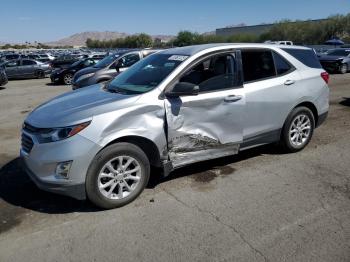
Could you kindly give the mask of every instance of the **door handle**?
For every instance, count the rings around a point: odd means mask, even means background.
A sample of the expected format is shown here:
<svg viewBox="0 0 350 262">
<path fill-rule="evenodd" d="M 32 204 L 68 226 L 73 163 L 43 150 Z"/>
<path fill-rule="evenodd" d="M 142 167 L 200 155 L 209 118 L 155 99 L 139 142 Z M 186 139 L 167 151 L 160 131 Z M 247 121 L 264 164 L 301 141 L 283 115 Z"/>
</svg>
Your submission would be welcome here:
<svg viewBox="0 0 350 262">
<path fill-rule="evenodd" d="M 242 99 L 242 96 L 240 95 L 229 95 L 224 98 L 224 102 L 230 103 L 238 101 Z"/>
<path fill-rule="evenodd" d="M 293 80 L 286 80 L 284 83 L 284 85 L 291 85 L 295 83 L 295 81 Z"/>
</svg>

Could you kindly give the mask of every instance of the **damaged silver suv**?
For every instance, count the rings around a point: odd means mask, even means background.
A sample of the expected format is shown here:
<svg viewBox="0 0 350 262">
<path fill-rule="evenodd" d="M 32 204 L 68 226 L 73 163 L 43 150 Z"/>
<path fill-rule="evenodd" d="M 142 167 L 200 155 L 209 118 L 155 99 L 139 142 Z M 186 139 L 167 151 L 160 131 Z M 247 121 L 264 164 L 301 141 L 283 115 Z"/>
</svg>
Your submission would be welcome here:
<svg viewBox="0 0 350 262">
<path fill-rule="evenodd" d="M 35 109 L 27 118 L 23 124 L 21 155 L 27 172 L 39 188 L 81 199 L 88 199 L 101 208 L 118 208 L 132 201 L 143 191 L 149 180 L 151 166 L 163 168 L 165 175 L 177 168 L 196 162 L 236 154 L 240 151 L 253 147 L 279 141 L 288 152 L 300 151 L 309 143 L 315 128 L 325 120 L 328 110 L 328 75 L 322 68 L 312 50 L 304 47 L 255 44 L 210 44 L 170 49 L 153 54 L 138 62 L 108 83 L 95 85 L 58 96 Z"/>
</svg>

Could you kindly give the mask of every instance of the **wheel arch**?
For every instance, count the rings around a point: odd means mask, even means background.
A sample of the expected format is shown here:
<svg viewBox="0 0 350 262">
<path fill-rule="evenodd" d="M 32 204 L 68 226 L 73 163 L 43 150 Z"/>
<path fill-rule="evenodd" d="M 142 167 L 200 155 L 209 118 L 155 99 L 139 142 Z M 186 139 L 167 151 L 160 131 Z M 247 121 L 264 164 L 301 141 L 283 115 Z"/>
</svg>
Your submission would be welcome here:
<svg viewBox="0 0 350 262">
<path fill-rule="evenodd" d="M 129 136 L 123 136 L 111 141 L 107 144 L 100 150 L 102 150 L 110 145 L 122 142 L 125 142 L 133 144 L 139 147 L 145 153 L 148 158 L 151 165 L 157 167 L 161 167 L 162 165 L 160 155 L 160 153 L 155 143 L 149 139 L 144 137 L 133 135 Z"/>
<path fill-rule="evenodd" d="M 104 77 L 99 78 L 96 82 L 96 83 L 100 83 L 111 80 L 113 78 Z"/>
<path fill-rule="evenodd" d="M 295 108 L 299 107 L 303 107 L 302 106 L 307 108 L 311 110 L 313 114 L 315 121 L 315 126 L 317 126 L 318 122 L 318 117 L 319 117 L 317 108 L 314 103 L 313 103 L 309 101 L 304 101 L 306 102 L 302 102 L 295 106 L 291 111 L 292 112 Z"/>
</svg>

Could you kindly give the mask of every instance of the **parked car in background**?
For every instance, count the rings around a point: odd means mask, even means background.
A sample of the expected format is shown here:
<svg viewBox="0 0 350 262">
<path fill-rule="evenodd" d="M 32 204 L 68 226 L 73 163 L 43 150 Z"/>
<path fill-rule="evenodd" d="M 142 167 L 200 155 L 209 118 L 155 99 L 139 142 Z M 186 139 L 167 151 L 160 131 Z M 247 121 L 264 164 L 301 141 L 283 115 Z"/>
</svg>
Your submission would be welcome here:
<svg viewBox="0 0 350 262">
<path fill-rule="evenodd" d="M 95 53 L 88 55 L 89 58 L 96 59 L 100 60 L 106 57 L 106 54 L 98 53 Z"/>
<path fill-rule="evenodd" d="M 132 201 L 143 191 L 150 177 L 151 166 L 162 168 L 165 176 L 175 169 L 196 162 L 232 155 L 244 150 L 264 144 L 280 142 L 288 153 L 302 150 L 310 141 L 314 131 L 327 117 L 329 102 L 328 74 L 322 68 L 313 51 L 309 48 L 301 47 L 254 44 L 209 44 L 168 49 L 149 56 L 137 63 L 102 87 L 97 85 L 64 94 L 38 107 L 26 118 L 23 126 L 21 156 L 27 172 L 39 188 L 81 199 L 88 199 L 98 206 L 104 208 L 120 207 Z"/>
<path fill-rule="evenodd" d="M 58 57 L 50 62 L 51 67 L 54 68 L 66 68 L 68 67 L 79 60 L 80 60 L 79 56 L 75 55 L 62 55 Z"/>
<path fill-rule="evenodd" d="M 324 69 L 330 72 L 334 73 L 338 72 L 343 74 L 347 73 L 350 69 L 350 49 L 340 48 L 336 48 L 338 49 L 332 49 L 321 55 L 319 55 L 319 60 Z"/>
<path fill-rule="evenodd" d="M 51 69 L 50 65 L 44 63 L 29 59 L 20 59 L 18 60 L 11 60 L 0 64 L 0 67 L 4 67 L 8 79 L 12 79 L 33 78 L 44 78 L 47 74 L 51 73 Z"/>
<path fill-rule="evenodd" d="M 4 69 L 5 68 L 0 67 L 0 86 L 3 86 L 7 84 L 8 80 L 6 73 Z"/>
<path fill-rule="evenodd" d="M 0 57 L 0 59 L 1 62 L 12 60 L 14 60 L 22 58 L 22 55 L 20 54 L 7 54 Z"/>
<path fill-rule="evenodd" d="M 147 56 L 158 51 L 158 50 L 145 49 L 145 50 L 122 51 L 108 56 L 103 59 L 96 64 L 92 67 L 86 68 L 79 71 L 74 75 L 72 83 L 73 89 L 76 89 L 103 82 L 108 81 L 112 79 L 126 69 L 135 63 Z"/>
<path fill-rule="evenodd" d="M 272 41 L 269 40 L 264 42 L 266 44 L 270 44 L 285 45 L 293 45 L 293 42 L 291 41 Z"/>
<path fill-rule="evenodd" d="M 66 68 L 60 68 L 53 70 L 53 71 L 50 76 L 51 80 L 51 82 L 56 83 L 63 83 L 69 86 L 72 82 L 73 77 L 76 72 L 84 68 L 89 67 L 94 65 L 99 61 L 92 58 L 88 58 L 86 59 L 79 60 L 68 67 Z"/>
</svg>

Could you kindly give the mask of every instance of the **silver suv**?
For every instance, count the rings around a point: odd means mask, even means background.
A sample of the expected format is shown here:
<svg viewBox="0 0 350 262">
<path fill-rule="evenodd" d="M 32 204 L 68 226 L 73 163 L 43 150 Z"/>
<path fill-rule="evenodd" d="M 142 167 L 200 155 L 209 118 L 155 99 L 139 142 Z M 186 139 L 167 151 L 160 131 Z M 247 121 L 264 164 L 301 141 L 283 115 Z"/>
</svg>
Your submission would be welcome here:
<svg viewBox="0 0 350 262">
<path fill-rule="evenodd" d="M 149 56 L 135 64 L 110 82 L 66 93 L 36 108 L 26 119 L 23 127 L 21 155 L 28 173 L 37 186 L 45 190 L 67 195 L 79 199 L 87 198 L 99 207 L 106 208 L 119 207 L 133 201 L 143 190 L 149 181 L 151 166 L 163 168 L 165 175 L 177 168 L 196 162 L 235 154 L 242 150 L 269 143 L 280 142 L 287 151 L 294 152 L 301 150 L 309 143 L 315 128 L 325 120 L 328 110 L 328 75 L 321 67 L 313 51 L 304 47 L 255 44 L 210 44 L 164 50 Z"/>
</svg>

